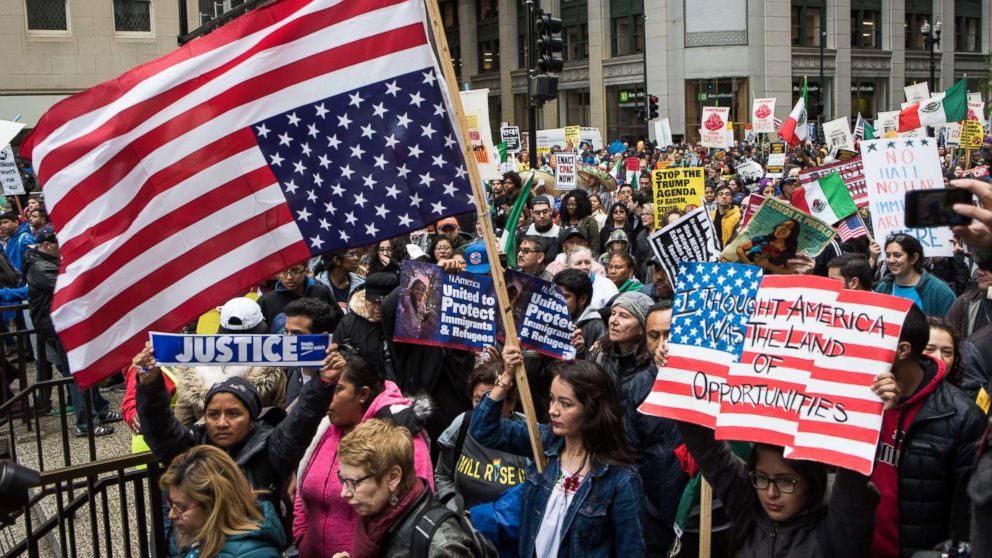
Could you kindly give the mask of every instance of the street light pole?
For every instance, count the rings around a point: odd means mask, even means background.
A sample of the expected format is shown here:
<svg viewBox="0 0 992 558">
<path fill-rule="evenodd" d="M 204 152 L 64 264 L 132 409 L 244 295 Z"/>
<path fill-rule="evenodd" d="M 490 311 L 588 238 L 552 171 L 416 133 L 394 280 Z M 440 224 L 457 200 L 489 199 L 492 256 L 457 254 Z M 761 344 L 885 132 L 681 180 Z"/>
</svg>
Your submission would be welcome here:
<svg viewBox="0 0 992 558">
<path fill-rule="evenodd" d="M 929 52 L 929 87 L 932 94 L 936 89 L 935 72 L 935 48 L 939 43 L 942 25 L 938 17 L 932 27 L 926 19 L 920 29 L 924 37 L 925 46 Z"/>
<path fill-rule="evenodd" d="M 539 166 L 537 160 L 536 134 L 537 130 L 537 106 L 538 101 L 534 95 L 532 78 L 535 73 L 534 66 L 534 28 L 535 24 L 534 11 L 534 0 L 526 0 L 524 4 L 527 11 L 527 20 L 526 43 L 525 62 L 527 70 L 528 112 L 528 158 L 529 167 L 536 170 Z"/>
<path fill-rule="evenodd" d="M 818 134 L 822 128 L 824 117 L 824 108 L 825 104 L 824 99 L 825 84 L 824 69 L 824 61 L 827 31 L 822 29 L 820 34 L 819 67 L 819 84 L 817 113 L 818 119 Z"/>
<path fill-rule="evenodd" d="M 643 15 L 644 25 L 644 35 L 643 64 L 643 73 L 644 81 L 642 102 L 644 120 L 645 124 L 644 137 L 645 144 L 647 144 L 650 136 L 650 120 L 649 97 L 648 89 L 647 62 L 647 16 Z"/>
</svg>

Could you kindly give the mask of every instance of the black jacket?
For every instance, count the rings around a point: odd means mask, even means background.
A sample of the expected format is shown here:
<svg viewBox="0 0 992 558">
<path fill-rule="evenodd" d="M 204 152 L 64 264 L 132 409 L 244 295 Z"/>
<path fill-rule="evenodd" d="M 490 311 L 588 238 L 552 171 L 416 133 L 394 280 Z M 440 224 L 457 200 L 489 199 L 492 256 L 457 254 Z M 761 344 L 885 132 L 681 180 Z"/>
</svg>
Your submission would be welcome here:
<svg viewBox="0 0 992 558">
<path fill-rule="evenodd" d="M 444 507 L 434 497 L 429 487 L 426 487 L 421 495 L 388 531 L 382 542 L 379 555 L 385 558 L 415 558 L 412 551 L 414 538 L 423 536 L 415 531 L 422 515 L 431 508 Z M 442 521 L 436 528 L 428 548 L 428 556 L 432 558 L 467 558 L 474 556 L 475 542 L 472 536 L 466 531 L 467 526 L 455 516 Z M 424 482 L 421 478 L 416 482 Z"/>
<path fill-rule="evenodd" d="M 675 450 L 682 445 L 682 438 L 676 421 L 640 413 L 638 408 L 651 392 L 655 382 L 656 368 L 652 365 L 648 370 L 640 373 L 628 383 L 629 387 L 624 411 L 625 417 L 624 424 L 631 446 L 635 451 L 635 463 L 643 482 L 645 499 L 645 540 L 648 556 L 665 556 L 675 537 L 673 528 L 681 497 L 688 479 L 675 454 Z"/>
<path fill-rule="evenodd" d="M 28 302 L 30 315 L 36 329 L 41 333 L 48 335 L 55 335 L 55 330 L 50 315 L 52 301 L 59 269 L 59 259 L 30 247 L 25 254 L 23 266 L 28 287 Z"/>
<path fill-rule="evenodd" d="M 875 510 L 879 502 L 879 495 L 867 477 L 852 471 L 838 469 L 830 496 L 823 502 L 817 504 L 784 522 L 774 522 L 762 508 L 755 489 L 750 482 L 746 463 L 734 454 L 726 442 L 714 440 L 713 431 L 704 427 L 686 423 L 678 423 L 687 448 L 699 466 L 705 478 L 711 480 L 715 497 L 720 499 L 736 528 L 741 531 L 739 545 L 733 552 L 733 556 L 740 558 L 776 558 L 799 557 L 850 558 L 867 556 L 871 546 L 874 529 Z"/>
<path fill-rule="evenodd" d="M 284 485 L 298 465 L 316 432 L 318 425 L 325 414 L 335 391 L 335 385 L 326 385 L 317 379 L 305 385 L 301 390 L 298 402 L 291 412 L 276 424 L 266 415 L 283 413 L 278 409 L 270 409 L 255 421 L 246 440 L 237 446 L 228 449 L 229 454 L 239 466 L 253 488 L 270 491 L 266 497 L 274 502 L 279 500 Z M 144 438 L 157 460 L 167 467 L 177 455 L 196 445 L 210 444 L 204 424 L 197 424 L 190 430 L 185 429 L 175 417 L 170 408 L 170 396 L 161 377 L 149 385 L 136 383 L 136 404 Z"/>
<path fill-rule="evenodd" d="M 950 537 L 952 506 L 967 506 L 968 502 L 955 502 L 953 497 L 960 483 L 967 483 L 970 477 L 980 439 L 985 427 L 985 418 L 978 406 L 960 390 L 946 382 L 941 382 L 932 394 L 927 397 L 906 431 L 899 460 L 899 506 L 900 544 L 903 549 L 928 549 Z M 963 521 L 958 534 L 966 541 L 968 533 L 967 521 Z"/>
<path fill-rule="evenodd" d="M 353 293 L 349 302 L 350 311 L 340 322 L 334 332 L 333 338 L 335 343 L 349 345 L 377 371 L 382 378 L 392 381 L 397 380 L 391 355 L 385 342 L 383 326 L 381 322 L 374 322 L 369 319 L 371 315 L 365 296 L 365 290 L 361 289 Z"/>
</svg>

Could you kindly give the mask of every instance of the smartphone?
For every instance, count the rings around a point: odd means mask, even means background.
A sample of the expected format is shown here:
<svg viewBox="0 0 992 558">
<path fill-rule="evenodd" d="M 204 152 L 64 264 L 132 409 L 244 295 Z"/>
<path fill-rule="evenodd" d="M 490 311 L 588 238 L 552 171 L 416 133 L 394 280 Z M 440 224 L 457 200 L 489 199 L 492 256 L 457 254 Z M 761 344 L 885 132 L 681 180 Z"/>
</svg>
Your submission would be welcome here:
<svg viewBox="0 0 992 558">
<path fill-rule="evenodd" d="M 963 216 L 953 211 L 953 204 L 974 204 L 971 192 L 957 188 L 947 189 L 916 190 L 907 192 L 905 198 L 905 223 L 908 228 L 926 228 L 962 225 L 970 224 L 972 218 Z"/>
</svg>

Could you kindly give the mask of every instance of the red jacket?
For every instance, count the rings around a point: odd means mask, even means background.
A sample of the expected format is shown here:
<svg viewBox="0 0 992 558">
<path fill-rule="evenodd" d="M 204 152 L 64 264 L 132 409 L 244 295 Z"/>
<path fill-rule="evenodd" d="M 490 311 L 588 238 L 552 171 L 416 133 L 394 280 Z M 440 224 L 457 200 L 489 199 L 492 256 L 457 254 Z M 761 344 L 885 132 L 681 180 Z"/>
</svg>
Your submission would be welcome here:
<svg viewBox="0 0 992 558">
<path fill-rule="evenodd" d="M 137 413 L 135 396 L 136 397 L 135 389 L 137 369 L 130 365 L 124 372 L 125 384 L 125 394 L 121 403 L 121 410 L 125 423 L 130 426 Z M 170 395 L 175 393 L 175 385 L 168 375 L 162 374 L 166 387 Z"/>
</svg>

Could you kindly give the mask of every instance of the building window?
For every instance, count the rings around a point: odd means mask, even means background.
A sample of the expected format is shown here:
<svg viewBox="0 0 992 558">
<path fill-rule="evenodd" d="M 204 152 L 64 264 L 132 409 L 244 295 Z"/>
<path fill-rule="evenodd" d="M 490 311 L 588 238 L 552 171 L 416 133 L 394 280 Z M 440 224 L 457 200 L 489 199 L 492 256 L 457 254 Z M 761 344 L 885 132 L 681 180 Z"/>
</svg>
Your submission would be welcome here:
<svg viewBox="0 0 992 558">
<path fill-rule="evenodd" d="M 586 0 L 561 0 L 561 10 L 563 25 L 563 31 L 562 36 L 564 44 L 563 55 L 563 60 L 583 60 L 588 59 L 588 8 Z"/>
<path fill-rule="evenodd" d="M 607 124 L 606 137 L 632 143 L 644 137 L 646 129 L 644 119 L 638 117 L 638 112 L 641 107 L 640 100 L 644 93 L 642 83 L 617 86 L 606 86 Z"/>
<path fill-rule="evenodd" d="M 115 31 L 119 33 L 149 33 L 152 31 L 151 26 L 151 0 L 113 0 Z"/>
<path fill-rule="evenodd" d="M 861 48 L 876 49 L 881 48 L 881 9 L 854 9 L 851 13 L 851 46 L 855 48 Z"/>
<path fill-rule="evenodd" d="M 559 101 L 558 105 L 559 113 L 559 121 L 562 126 L 571 125 L 587 126 L 591 124 L 591 110 L 590 91 L 587 89 L 579 90 L 564 90 L 559 93 Z"/>
<path fill-rule="evenodd" d="M 791 45 L 796 46 L 819 46 L 823 27 L 823 16 L 825 8 L 822 0 L 793 0 L 791 8 Z"/>
<path fill-rule="evenodd" d="M 612 56 L 624 56 L 644 52 L 644 33 L 643 0 L 611 0 L 611 30 Z"/>
<path fill-rule="evenodd" d="M 517 67 L 521 69 L 527 68 L 527 61 L 526 59 L 528 46 L 527 41 L 527 35 L 529 12 L 527 5 L 521 0 L 516 0 L 517 18 L 518 47 L 517 52 L 518 56 L 517 63 Z"/>
<path fill-rule="evenodd" d="M 478 47 L 478 68 L 480 73 L 499 71 L 499 28 L 498 5 L 497 0 L 477 0 L 476 4 Z"/>
<path fill-rule="evenodd" d="M 440 0 L 439 4 L 445 36 L 451 56 L 451 60 L 458 80 L 461 81 L 461 68 L 462 64 L 461 55 L 458 10 L 458 4 L 457 0 Z"/>
<path fill-rule="evenodd" d="M 68 32 L 68 13 L 67 0 L 26 0 L 26 11 L 27 27 L 29 31 L 52 32 Z"/>
<path fill-rule="evenodd" d="M 932 25 L 934 21 L 932 17 L 932 3 L 928 0 L 906 0 L 905 25 L 905 50 L 925 50 L 924 36 L 921 30 L 922 25 L 927 21 Z"/>
<path fill-rule="evenodd" d="M 956 0 L 955 5 L 955 50 L 961 52 L 981 52 L 981 37 L 982 11 L 981 0 Z"/>
</svg>

